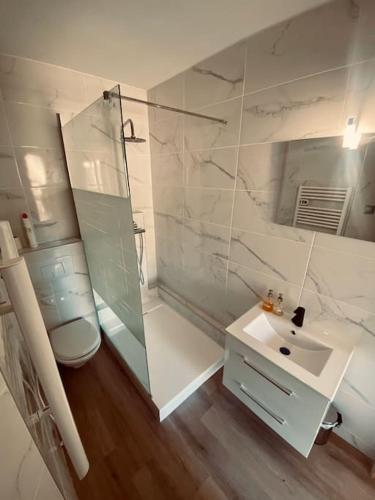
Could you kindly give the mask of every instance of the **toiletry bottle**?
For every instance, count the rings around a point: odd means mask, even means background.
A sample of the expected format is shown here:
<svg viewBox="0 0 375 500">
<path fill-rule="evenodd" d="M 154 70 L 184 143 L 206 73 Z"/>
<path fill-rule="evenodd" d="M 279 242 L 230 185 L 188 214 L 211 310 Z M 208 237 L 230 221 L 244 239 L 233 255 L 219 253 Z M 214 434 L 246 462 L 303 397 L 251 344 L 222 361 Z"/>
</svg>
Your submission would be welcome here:
<svg viewBox="0 0 375 500">
<path fill-rule="evenodd" d="M 278 296 L 276 304 L 274 306 L 273 311 L 276 315 L 281 316 L 283 315 L 283 297 L 282 293 L 279 293 Z"/>
<path fill-rule="evenodd" d="M 22 213 L 21 217 L 23 225 L 24 226 L 28 242 L 31 248 L 37 248 L 38 246 L 33 226 L 29 218 L 27 213 Z"/>
<path fill-rule="evenodd" d="M 272 312 L 273 308 L 273 301 L 274 299 L 273 294 L 273 290 L 271 289 L 269 289 L 267 296 L 268 297 L 263 300 L 262 309 L 268 312 Z"/>
</svg>

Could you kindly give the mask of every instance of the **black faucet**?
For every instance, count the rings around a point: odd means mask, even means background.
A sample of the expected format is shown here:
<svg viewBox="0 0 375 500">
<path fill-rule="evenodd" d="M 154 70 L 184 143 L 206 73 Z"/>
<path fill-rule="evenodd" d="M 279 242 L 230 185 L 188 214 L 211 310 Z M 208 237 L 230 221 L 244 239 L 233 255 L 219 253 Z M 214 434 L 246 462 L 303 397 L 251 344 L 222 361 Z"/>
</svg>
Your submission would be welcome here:
<svg viewBox="0 0 375 500">
<path fill-rule="evenodd" d="M 295 314 L 291 320 L 296 326 L 301 327 L 303 326 L 304 317 L 305 313 L 305 308 L 301 306 L 298 306 L 294 312 Z"/>
</svg>

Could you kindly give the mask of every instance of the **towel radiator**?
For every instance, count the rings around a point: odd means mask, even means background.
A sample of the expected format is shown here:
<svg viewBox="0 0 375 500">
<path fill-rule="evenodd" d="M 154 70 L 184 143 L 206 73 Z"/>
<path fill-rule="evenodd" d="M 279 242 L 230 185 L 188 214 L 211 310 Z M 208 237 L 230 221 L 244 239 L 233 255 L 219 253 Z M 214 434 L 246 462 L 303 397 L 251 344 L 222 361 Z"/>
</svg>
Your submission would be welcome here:
<svg viewBox="0 0 375 500">
<path fill-rule="evenodd" d="M 342 234 L 343 228 L 350 202 L 352 190 L 352 187 L 345 188 L 333 187 L 311 186 L 300 185 L 298 191 L 296 205 L 294 213 L 293 226 L 311 226 L 315 228 L 327 229 L 338 235 Z"/>
</svg>

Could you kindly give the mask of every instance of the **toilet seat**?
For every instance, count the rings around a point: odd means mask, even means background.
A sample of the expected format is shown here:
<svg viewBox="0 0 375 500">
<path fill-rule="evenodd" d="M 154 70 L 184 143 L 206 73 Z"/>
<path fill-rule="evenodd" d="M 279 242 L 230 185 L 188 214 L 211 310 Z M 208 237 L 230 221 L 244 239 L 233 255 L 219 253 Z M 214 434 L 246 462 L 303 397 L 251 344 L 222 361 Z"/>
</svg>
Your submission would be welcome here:
<svg viewBox="0 0 375 500">
<path fill-rule="evenodd" d="M 95 349 L 88 354 L 82 357 L 74 359 L 66 360 L 65 358 L 64 360 L 60 359 L 56 356 L 55 357 L 56 361 L 63 365 L 68 366 L 75 367 L 73 368 L 78 368 L 83 365 L 93 357 L 100 347 L 100 342 L 95 348 Z"/>
<path fill-rule="evenodd" d="M 95 328 L 94 326 L 83 318 L 79 319 L 61 326 L 55 329 L 50 332 L 50 341 L 56 360 L 64 362 L 65 361 L 76 361 L 82 358 L 82 360 L 88 358 L 98 350 L 101 340 L 99 332 Z"/>
</svg>

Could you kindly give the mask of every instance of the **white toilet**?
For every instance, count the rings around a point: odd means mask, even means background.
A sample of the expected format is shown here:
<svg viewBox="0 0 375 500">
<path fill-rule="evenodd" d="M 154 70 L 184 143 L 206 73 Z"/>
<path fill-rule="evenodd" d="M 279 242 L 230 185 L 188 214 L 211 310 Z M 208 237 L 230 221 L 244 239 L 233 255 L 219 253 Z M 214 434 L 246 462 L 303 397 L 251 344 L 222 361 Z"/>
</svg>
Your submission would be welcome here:
<svg viewBox="0 0 375 500">
<path fill-rule="evenodd" d="M 49 337 L 56 361 L 63 365 L 78 368 L 94 356 L 100 347 L 101 341 L 100 332 L 89 322 L 83 318 L 81 318 L 65 324 L 50 331 Z"/>
</svg>

